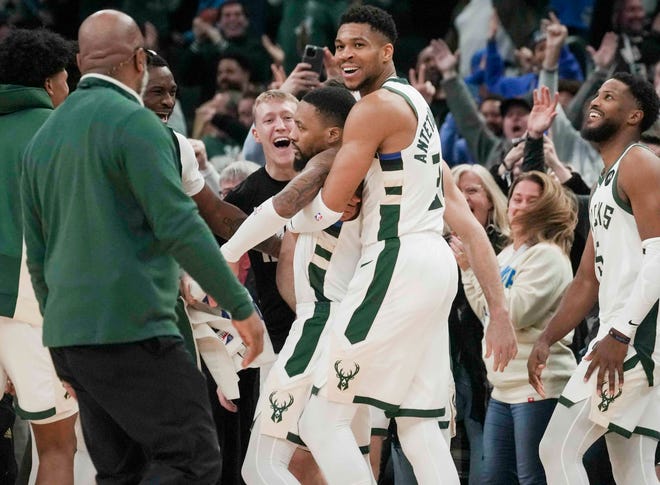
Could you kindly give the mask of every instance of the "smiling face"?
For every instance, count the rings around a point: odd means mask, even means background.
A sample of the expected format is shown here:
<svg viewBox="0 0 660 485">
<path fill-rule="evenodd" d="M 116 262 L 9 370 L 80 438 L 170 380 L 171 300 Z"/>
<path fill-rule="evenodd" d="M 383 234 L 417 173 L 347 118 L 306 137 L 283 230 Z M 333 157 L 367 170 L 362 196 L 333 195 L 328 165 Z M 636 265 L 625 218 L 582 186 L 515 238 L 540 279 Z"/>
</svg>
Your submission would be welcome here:
<svg viewBox="0 0 660 485">
<path fill-rule="evenodd" d="M 156 114 L 163 122 L 167 122 L 174 108 L 176 99 L 177 85 L 169 68 L 163 66 L 161 67 L 151 67 L 149 70 L 149 79 L 143 99 L 145 106 Z"/>
<path fill-rule="evenodd" d="M 245 35 L 248 25 L 248 19 L 241 4 L 237 2 L 222 7 L 218 26 L 226 39 L 233 39 Z"/>
<path fill-rule="evenodd" d="M 296 103 L 286 100 L 272 99 L 263 101 L 256 106 L 255 113 L 255 126 L 252 131 L 256 141 L 262 144 L 266 161 L 282 167 L 290 167 L 294 158 L 294 152 L 289 136 L 294 124 L 294 113 L 296 109 Z"/>
<path fill-rule="evenodd" d="M 584 139 L 598 143 L 607 141 L 619 130 L 636 111 L 640 111 L 627 85 L 615 79 L 611 79 L 603 83 L 596 96 L 591 102 L 585 116 L 581 132 Z"/>
<path fill-rule="evenodd" d="M 389 75 L 387 66 L 391 61 L 393 50 L 392 44 L 388 42 L 384 35 L 372 29 L 368 24 L 356 23 L 347 23 L 340 26 L 335 42 L 335 57 L 341 70 L 343 79 L 347 88 L 354 91 L 359 91 L 363 96 L 378 89 Z"/>
<path fill-rule="evenodd" d="M 463 194 L 467 202 L 470 209 L 483 228 L 487 227 L 490 212 L 493 210 L 493 206 L 483 185 L 480 177 L 476 174 L 470 171 L 463 172 L 458 181 L 457 185 Z"/>
</svg>

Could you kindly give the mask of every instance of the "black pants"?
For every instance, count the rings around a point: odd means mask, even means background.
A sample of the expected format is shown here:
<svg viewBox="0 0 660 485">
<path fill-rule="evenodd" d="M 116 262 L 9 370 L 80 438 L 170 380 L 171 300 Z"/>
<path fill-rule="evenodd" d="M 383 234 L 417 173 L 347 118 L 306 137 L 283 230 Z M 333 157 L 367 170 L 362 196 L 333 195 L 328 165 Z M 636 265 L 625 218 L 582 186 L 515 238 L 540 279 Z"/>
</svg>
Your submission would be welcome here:
<svg viewBox="0 0 660 485">
<path fill-rule="evenodd" d="M 251 368 L 241 370 L 238 374 L 239 378 L 239 384 L 240 398 L 233 401 L 238 406 L 238 411 L 233 413 L 224 409 L 220 404 L 216 392 L 217 386 L 204 364 L 203 369 L 207 378 L 211 407 L 222 452 L 222 475 L 219 485 L 244 485 L 241 475 L 241 469 L 246 454 L 250 436 L 250 432 L 259 395 L 259 369 Z"/>
<path fill-rule="evenodd" d="M 97 470 L 98 485 L 147 483 L 160 485 L 173 484 L 216 484 L 221 472 L 220 452 L 204 379 L 184 347 L 183 341 L 176 337 L 157 337 L 135 343 L 54 348 L 50 349 L 57 374 L 72 385 L 77 394 L 84 437 L 92 460 Z"/>
</svg>

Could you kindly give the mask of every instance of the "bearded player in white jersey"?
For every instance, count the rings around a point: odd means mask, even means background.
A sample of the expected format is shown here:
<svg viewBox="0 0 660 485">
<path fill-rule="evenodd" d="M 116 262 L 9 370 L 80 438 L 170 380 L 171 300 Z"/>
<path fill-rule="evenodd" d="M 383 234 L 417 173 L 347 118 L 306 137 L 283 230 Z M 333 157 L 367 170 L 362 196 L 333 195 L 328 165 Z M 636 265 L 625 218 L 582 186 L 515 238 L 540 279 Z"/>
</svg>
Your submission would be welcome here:
<svg viewBox="0 0 660 485">
<path fill-rule="evenodd" d="M 589 107 L 582 130 L 583 137 L 597 145 L 605 166 L 590 201 L 590 233 L 576 278 L 567 290 L 558 310 L 537 342 L 528 360 L 529 382 L 543 395 L 542 373 L 550 346 L 578 324 L 596 302 L 600 305 L 600 329 L 586 356 L 563 391 L 540 446 L 540 455 L 550 484 L 587 484 L 588 479 L 582 464 L 582 456 L 595 440 L 605 434 L 614 476 L 619 484 L 657 484 L 654 457 L 660 431 L 660 349 L 658 307 L 660 295 L 660 159 L 649 149 L 639 143 L 640 135 L 657 120 L 660 103 L 651 83 L 626 73 L 617 73 L 602 85 Z"/>
<path fill-rule="evenodd" d="M 321 231 L 297 234 L 289 232 L 285 234 L 278 264 L 278 287 L 283 297 L 296 312 L 296 318 L 283 347 L 265 382 L 258 405 L 242 474 L 248 485 L 290 485 L 299 483 L 288 468 L 296 448 L 303 444 L 299 437 L 298 420 L 312 388 L 314 370 L 318 362 L 324 337 L 327 333 L 327 325 L 345 294 L 360 253 L 359 231 L 361 225 L 355 220 L 360 201 L 356 198 L 344 214 L 343 221 Z M 294 168 L 301 170 L 312 156 L 329 147 L 338 147 L 341 143 L 344 122 L 356 99 L 343 87 L 322 87 L 309 92 L 300 102 L 294 116 L 295 124 L 289 135 L 297 153 Z M 368 427 L 361 439 L 363 445 L 369 445 L 370 436 Z M 362 418 L 368 426 L 369 412 Z"/>
</svg>

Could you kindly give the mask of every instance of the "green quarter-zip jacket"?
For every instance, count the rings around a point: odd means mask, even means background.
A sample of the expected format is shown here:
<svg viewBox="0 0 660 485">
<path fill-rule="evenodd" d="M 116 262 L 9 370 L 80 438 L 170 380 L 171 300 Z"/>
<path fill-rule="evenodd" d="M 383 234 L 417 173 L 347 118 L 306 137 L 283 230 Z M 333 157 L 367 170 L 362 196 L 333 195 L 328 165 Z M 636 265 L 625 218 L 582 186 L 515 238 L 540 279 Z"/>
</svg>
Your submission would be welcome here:
<svg viewBox="0 0 660 485">
<path fill-rule="evenodd" d="M 0 316 L 11 318 L 15 316 L 19 286 L 19 279 L 22 253 L 23 229 L 20 200 L 20 187 L 21 161 L 26 147 L 31 139 L 53 110 L 52 102 L 44 89 L 13 85 L 0 85 Z"/>
<path fill-rule="evenodd" d="M 77 90 L 49 117 L 26 150 L 21 188 L 28 262 L 31 278 L 44 318 L 43 336 L 45 345 L 51 347 L 132 342 L 165 335 L 179 335 L 175 323 L 175 300 L 177 295 L 179 263 L 236 319 L 246 319 L 254 309 L 250 297 L 228 268 L 209 229 L 200 217 L 193 201 L 183 193 L 176 160 L 177 153 L 171 135 L 161 121 L 150 111 L 144 108 L 138 94 L 112 78 L 94 74 L 83 76 Z"/>
</svg>

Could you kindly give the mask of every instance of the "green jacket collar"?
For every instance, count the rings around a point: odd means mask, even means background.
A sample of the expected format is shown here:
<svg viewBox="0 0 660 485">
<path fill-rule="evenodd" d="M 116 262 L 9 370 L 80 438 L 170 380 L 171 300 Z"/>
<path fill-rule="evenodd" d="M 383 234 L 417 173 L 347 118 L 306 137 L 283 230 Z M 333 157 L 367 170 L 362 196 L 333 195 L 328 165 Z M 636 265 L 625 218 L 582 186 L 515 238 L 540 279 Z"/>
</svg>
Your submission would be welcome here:
<svg viewBox="0 0 660 485">
<path fill-rule="evenodd" d="M 79 83 L 77 89 L 88 89 L 98 87 L 104 87 L 112 89 L 128 99 L 137 102 L 141 105 L 144 106 L 142 99 L 137 92 L 121 82 L 109 76 L 95 73 L 84 74 Z"/>
<path fill-rule="evenodd" d="M 46 91 L 42 88 L 29 87 L 17 85 L 4 84 L 0 84 L 0 115 L 5 115 L 28 109 L 38 108 L 53 109 L 51 100 Z"/>
</svg>

